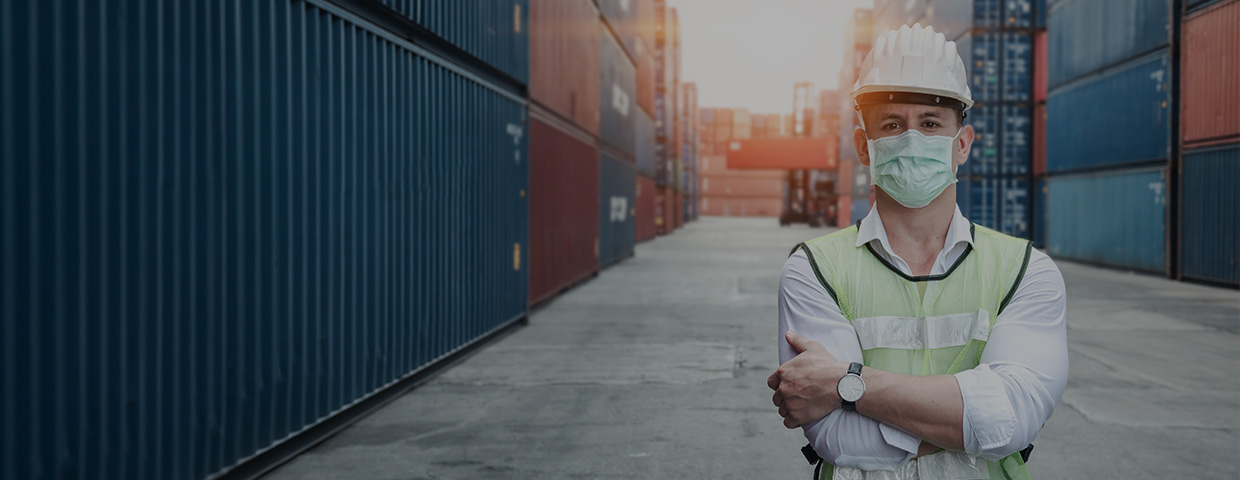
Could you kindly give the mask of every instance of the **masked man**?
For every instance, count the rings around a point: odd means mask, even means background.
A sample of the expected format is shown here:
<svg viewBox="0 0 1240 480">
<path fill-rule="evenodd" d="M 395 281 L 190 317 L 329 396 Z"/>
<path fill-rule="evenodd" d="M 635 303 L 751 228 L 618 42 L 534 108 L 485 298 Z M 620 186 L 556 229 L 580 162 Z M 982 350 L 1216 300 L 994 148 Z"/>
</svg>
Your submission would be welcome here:
<svg viewBox="0 0 1240 480">
<path fill-rule="evenodd" d="M 810 442 L 806 457 L 820 460 L 820 479 L 1023 479 L 1028 477 L 1023 456 L 1064 392 L 1068 370 L 1064 281 L 1053 262 L 1029 243 L 968 222 L 956 205 L 956 169 L 968 159 L 975 132 L 962 121 L 973 103 L 956 45 L 931 29 L 916 25 L 887 33 L 875 41 L 852 92 L 861 122 L 853 137 L 861 164 L 869 166 L 877 203 L 859 224 L 798 245 L 783 267 L 779 290 L 780 368 L 767 379 L 786 428 L 801 427 Z"/>
</svg>

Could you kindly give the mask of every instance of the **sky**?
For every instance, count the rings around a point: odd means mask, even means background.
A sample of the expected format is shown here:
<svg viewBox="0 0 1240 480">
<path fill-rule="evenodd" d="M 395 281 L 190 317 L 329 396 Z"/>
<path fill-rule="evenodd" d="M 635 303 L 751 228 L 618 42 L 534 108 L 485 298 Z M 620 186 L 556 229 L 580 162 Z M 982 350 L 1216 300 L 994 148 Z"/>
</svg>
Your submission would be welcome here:
<svg viewBox="0 0 1240 480">
<path fill-rule="evenodd" d="M 814 91 L 837 88 L 839 70 L 842 64 L 845 25 L 855 8 L 870 8 L 873 0 L 668 0 L 668 4 L 677 9 L 682 28 L 682 82 L 696 82 L 698 89 L 699 105 L 703 107 L 744 107 L 759 113 L 791 113 L 794 82 L 807 81 L 814 83 Z"/>
</svg>

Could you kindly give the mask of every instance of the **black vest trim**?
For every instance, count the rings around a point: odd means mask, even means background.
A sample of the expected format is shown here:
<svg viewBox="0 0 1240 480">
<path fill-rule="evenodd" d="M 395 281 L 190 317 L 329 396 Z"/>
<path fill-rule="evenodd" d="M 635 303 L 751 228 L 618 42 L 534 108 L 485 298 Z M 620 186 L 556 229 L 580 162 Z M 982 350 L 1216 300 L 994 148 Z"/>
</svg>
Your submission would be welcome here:
<svg viewBox="0 0 1240 480">
<path fill-rule="evenodd" d="M 938 275 L 916 276 L 912 276 L 905 274 L 875 251 L 870 242 L 866 242 L 865 246 L 870 253 L 887 268 L 891 271 L 907 281 L 911 282 L 938 281 L 948 278 L 969 256 L 973 249 L 972 243 L 968 245 L 965 251 L 952 265 L 945 273 Z M 975 225 L 970 221 L 970 237 L 975 239 Z M 860 220 L 856 223 L 859 231 L 861 222 Z"/>
<path fill-rule="evenodd" d="M 1027 242 L 1026 249 L 1022 265 L 1015 280 L 1008 293 L 1001 303 L 996 316 L 1002 313 L 1005 308 L 1012 299 L 1018 288 L 1022 282 L 1031 258 L 1032 246 L 1033 246 L 1032 242 Z"/>
<path fill-rule="evenodd" d="M 834 301 L 839 305 L 837 294 L 826 280 L 819 269 L 818 265 L 808 247 L 805 243 L 800 243 L 790 252 L 789 256 L 795 253 L 797 249 L 801 249 L 804 251 L 816 277 Z"/>
</svg>

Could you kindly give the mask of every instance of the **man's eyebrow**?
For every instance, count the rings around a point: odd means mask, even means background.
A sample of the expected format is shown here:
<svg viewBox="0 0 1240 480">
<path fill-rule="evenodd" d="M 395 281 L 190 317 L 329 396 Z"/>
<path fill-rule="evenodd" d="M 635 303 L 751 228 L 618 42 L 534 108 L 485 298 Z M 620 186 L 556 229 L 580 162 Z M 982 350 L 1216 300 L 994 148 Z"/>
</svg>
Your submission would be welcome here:
<svg viewBox="0 0 1240 480">
<path fill-rule="evenodd" d="M 883 121 L 891 119 L 899 120 L 903 120 L 903 118 L 895 113 L 887 112 L 881 115 L 879 121 Z"/>
<path fill-rule="evenodd" d="M 934 110 L 930 110 L 920 113 L 920 117 L 925 117 L 942 118 L 938 111 Z"/>
</svg>

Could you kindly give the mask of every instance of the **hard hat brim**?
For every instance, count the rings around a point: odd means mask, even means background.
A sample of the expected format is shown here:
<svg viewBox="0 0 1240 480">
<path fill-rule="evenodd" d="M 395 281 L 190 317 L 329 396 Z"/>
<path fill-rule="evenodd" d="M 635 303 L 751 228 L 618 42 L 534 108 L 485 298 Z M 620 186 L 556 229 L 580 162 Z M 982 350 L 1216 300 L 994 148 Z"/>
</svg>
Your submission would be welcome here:
<svg viewBox="0 0 1240 480">
<path fill-rule="evenodd" d="M 964 97 L 955 92 L 949 90 L 905 85 L 866 85 L 854 91 L 851 95 L 854 101 L 858 105 L 878 103 L 910 103 L 930 105 L 939 105 L 964 111 L 972 107 L 974 103 L 971 98 Z M 894 99 L 882 100 L 881 95 L 877 97 L 872 94 L 894 94 L 904 101 L 898 101 Z M 919 94 L 931 98 L 927 101 L 910 101 L 918 98 L 899 94 Z M 939 101 L 935 102 L 933 97 L 939 97 Z M 963 104 L 963 108 L 958 107 Z"/>
</svg>

